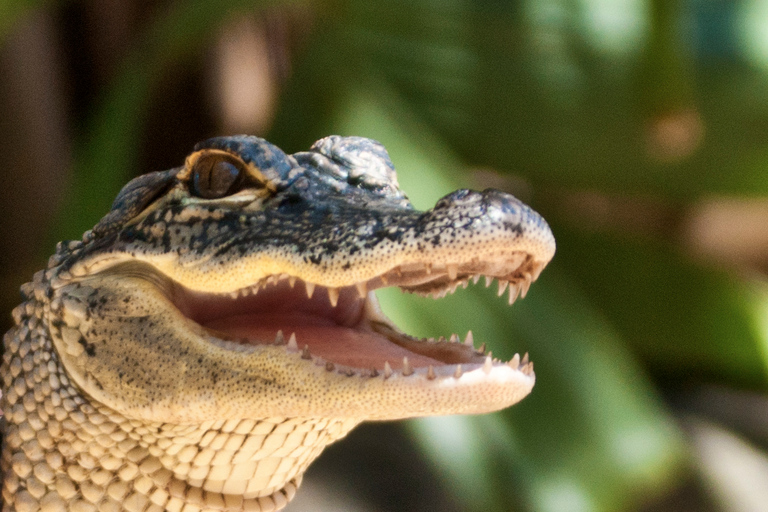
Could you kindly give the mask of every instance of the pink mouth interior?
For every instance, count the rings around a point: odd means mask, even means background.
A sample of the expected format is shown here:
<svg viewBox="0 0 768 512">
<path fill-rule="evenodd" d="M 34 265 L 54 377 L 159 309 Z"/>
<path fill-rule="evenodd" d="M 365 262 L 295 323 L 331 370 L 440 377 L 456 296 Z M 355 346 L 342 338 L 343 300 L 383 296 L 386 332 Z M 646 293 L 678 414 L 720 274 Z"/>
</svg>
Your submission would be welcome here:
<svg viewBox="0 0 768 512">
<path fill-rule="evenodd" d="M 311 299 L 307 297 L 304 284 L 299 282 L 292 288 L 284 279 L 275 285 L 268 285 L 256 294 L 236 298 L 192 292 L 178 289 L 174 296 L 174 301 L 183 314 L 200 325 L 213 331 L 217 337 L 252 345 L 273 344 L 278 331 L 282 331 L 286 342 L 294 332 L 300 350 L 307 346 L 312 355 L 334 363 L 359 368 L 383 370 L 386 361 L 394 369 L 402 368 L 405 356 L 412 367 L 440 366 L 446 362 L 414 352 L 395 343 L 385 336 L 374 331 L 365 319 L 365 302 L 354 287 L 341 288 L 337 307 L 331 306 L 326 289 L 318 286 Z"/>
</svg>

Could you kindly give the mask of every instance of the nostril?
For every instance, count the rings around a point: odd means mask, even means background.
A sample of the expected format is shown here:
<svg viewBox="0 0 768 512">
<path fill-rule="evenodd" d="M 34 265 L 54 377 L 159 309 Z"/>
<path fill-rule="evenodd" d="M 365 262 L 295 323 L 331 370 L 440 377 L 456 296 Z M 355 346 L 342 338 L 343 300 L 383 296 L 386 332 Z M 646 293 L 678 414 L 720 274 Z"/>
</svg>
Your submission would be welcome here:
<svg viewBox="0 0 768 512">
<path fill-rule="evenodd" d="M 486 206 L 497 208 L 506 214 L 516 216 L 526 212 L 532 212 L 529 207 L 512 195 L 496 189 L 487 189 L 482 192 Z"/>
<path fill-rule="evenodd" d="M 440 199 L 435 205 L 434 209 L 440 209 L 459 206 L 465 206 L 482 201 L 483 195 L 477 191 L 466 189 L 460 189 L 449 194 Z"/>
</svg>

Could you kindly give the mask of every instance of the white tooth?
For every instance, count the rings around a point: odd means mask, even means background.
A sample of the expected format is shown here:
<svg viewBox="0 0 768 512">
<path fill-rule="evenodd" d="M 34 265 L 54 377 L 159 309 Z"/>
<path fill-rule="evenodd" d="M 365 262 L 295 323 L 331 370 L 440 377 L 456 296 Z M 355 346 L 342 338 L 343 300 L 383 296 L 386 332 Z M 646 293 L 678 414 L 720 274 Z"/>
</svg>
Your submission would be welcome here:
<svg viewBox="0 0 768 512">
<path fill-rule="evenodd" d="M 267 277 L 266 282 L 268 284 L 276 284 L 278 279 L 277 275 L 274 275 L 274 274 Z"/>
<path fill-rule="evenodd" d="M 532 280 L 530 274 L 525 273 L 527 274 L 524 275 L 524 279 L 519 285 L 521 290 L 520 294 L 521 298 L 525 298 L 530 287 Z"/>
<path fill-rule="evenodd" d="M 453 333 L 455 334 L 451 334 L 450 338 L 450 342 L 452 343 L 456 343 L 459 342 L 459 338 L 457 334 Z"/>
<path fill-rule="evenodd" d="M 390 377 L 392 375 L 393 371 L 391 367 L 388 362 L 389 361 L 385 361 L 384 368 L 384 378 L 386 379 Z"/>
<path fill-rule="evenodd" d="M 327 288 L 330 303 L 331 303 L 332 307 L 336 307 L 338 303 L 339 295 L 339 289 L 330 287 L 329 288 Z"/>
<path fill-rule="evenodd" d="M 507 281 L 501 281 L 501 279 L 498 283 L 498 296 L 501 297 L 509 284 L 509 282 Z"/>
<path fill-rule="evenodd" d="M 472 330 L 468 331 L 467 335 L 464 341 L 464 344 L 469 347 L 474 347 L 473 342 L 473 335 Z"/>
<path fill-rule="evenodd" d="M 472 277 L 473 284 L 477 284 L 481 276 L 480 274 L 477 274 Z"/>
<path fill-rule="evenodd" d="M 545 266 L 545 264 L 541 263 L 536 263 L 538 264 L 534 264 L 532 271 L 532 280 L 535 280 L 534 281 L 538 279 Z"/>
<path fill-rule="evenodd" d="M 468 279 L 461 282 L 462 288 L 466 289 L 469 283 Z"/>
<path fill-rule="evenodd" d="M 477 350 L 478 353 L 482 355 L 483 354 L 485 353 L 486 349 L 486 344 L 485 342 L 481 344 L 481 345 Z"/>
<path fill-rule="evenodd" d="M 454 373 L 454 378 L 458 379 L 459 378 L 461 377 L 462 373 L 462 368 L 461 364 L 457 364 L 456 367 L 456 369 Z"/>
<path fill-rule="evenodd" d="M 490 374 L 492 370 L 493 366 L 492 358 L 489 354 L 486 358 L 484 363 L 483 370 L 486 374 Z"/>
<path fill-rule="evenodd" d="M 521 365 L 524 366 L 528 364 L 529 360 L 529 355 L 527 351 L 523 356 L 521 360 Z"/>
<path fill-rule="evenodd" d="M 360 297 L 364 299 L 367 298 L 368 291 L 367 288 L 367 283 L 365 282 L 360 282 L 355 284 Z"/>
<path fill-rule="evenodd" d="M 493 281 L 493 277 L 489 276 L 485 276 L 484 278 L 485 284 L 485 288 L 490 287 Z"/>
<path fill-rule="evenodd" d="M 508 301 L 509 305 L 513 304 L 517 298 L 520 291 L 520 288 L 515 284 L 511 284 L 509 287 L 509 296 Z"/>
<path fill-rule="evenodd" d="M 284 335 L 282 330 L 278 330 L 275 338 L 274 343 L 276 345 L 283 345 L 285 342 Z"/>
<path fill-rule="evenodd" d="M 298 347 L 295 333 L 292 333 L 289 339 L 287 346 L 288 349 L 294 351 L 298 351 Z"/>
<path fill-rule="evenodd" d="M 243 288 L 237 291 L 239 295 L 244 297 L 250 294 L 250 289 L 248 288 Z"/>
<path fill-rule="evenodd" d="M 288 277 L 289 285 L 292 289 L 294 287 L 297 280 L 298 279 L 294 276 L 290 276 Z"/>
<path fill-rule="evenodd" d="M 534 367 L 534 363 L 533 362 L 529 362 L 526 366 L 523 367 L 522 371 L 527 375 L 531 375 L 533 372 Z"/>
<path fill-rule="evenodd" d="M 520 357 L 518 353 L 516 353 L 508 364 L 510 367 L 516 370 L 519 368 L 520 362 Z"/>
<path fill-rule="evenodd" d="M 409 376 L 413 374 L 414 372 L 413 368 L 411 367 L 407 357 L 404 357 L 403 360 L 402 372 L 403 376 Z"/>
<path fill-rule="evenodd" d="M 230 298 L 235 299 L 237 299 L 239 297 L 239 293 L 236 291 L 234 291 L 229 293 Z"/>
<path fill-rule="evenodd" d="M 306 291 L 308 298 L 311 298 L 314 292 L 315 288 L 315 283 L 306 282 L 305 281 Z"/>
<path fill-rule="evenodd" d="M 446 265 L 446 270 L 450 280 L 454 280 L 457 278 L 458 270 L 458 265 L 454 264 L 448 264 L 450 265 Z"/>
<path fill-rule="evenodd" d="M 427 377 L 428 380 L 434 380 L 436 377 L 436 373 L 435 375 L 434 369 L 432 365 L 429 365 L 426 377 Z"/>
</svg>

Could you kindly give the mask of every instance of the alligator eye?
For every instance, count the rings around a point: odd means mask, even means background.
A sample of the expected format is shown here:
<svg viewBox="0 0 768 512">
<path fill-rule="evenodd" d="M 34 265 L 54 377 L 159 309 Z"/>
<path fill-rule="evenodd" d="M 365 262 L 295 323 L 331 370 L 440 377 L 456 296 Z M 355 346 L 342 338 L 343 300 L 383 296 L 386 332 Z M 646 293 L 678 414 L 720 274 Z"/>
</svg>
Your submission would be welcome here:
<svg viewBox="0 0 768 512">
<path fill-rule="evenodd" d="M 238 186 L 242 181 L 241 177 L 245 172 L 241 163 L 235 160 L 219 154 L 201 156 L 196 162 L 192 171 L 192 193 L 202 198 L 209 199 L 220 198 L 235 192 Z"/>
</svg>

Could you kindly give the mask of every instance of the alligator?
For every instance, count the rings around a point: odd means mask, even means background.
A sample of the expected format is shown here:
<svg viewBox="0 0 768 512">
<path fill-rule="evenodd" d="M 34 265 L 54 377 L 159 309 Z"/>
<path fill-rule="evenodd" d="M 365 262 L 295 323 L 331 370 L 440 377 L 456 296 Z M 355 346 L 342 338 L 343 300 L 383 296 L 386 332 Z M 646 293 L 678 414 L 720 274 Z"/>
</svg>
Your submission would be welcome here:
<svg viewBox="0 0 768 512">
<path fill-rule="evenodd" d="M 109 212 L 79 240 L 59 243 L 47 266 L 21 288 L 23 303 L 13 310 L 15 325 L 5 336 L 2 366 L 2 494 L 4 511 L 269 511 L 282 509 L 294 496 L 306 469 L 322 450 L 364 420 L 389 420 L 428 415 L 488 413 L 512 405 L 530 393 L 536 376 L 527 355 L 502 362 L 474 345 L 473 335 L 422 339 L 404 333 L 380 312 L 374 290 L 387 286 L 424 296 L 441 297 L 482 277 L 499 283 L 499 296 L 508 290 L 509 304 L 526 291 L 555 253 L 554 237 L 543 218 L 513 196 L 496 190 L 460 190 L 443 197 L 427 212 L 416 211 L 399 187 L 392 162 L 382 144 L 365 138 L 332 136 L 319 140 L 307 151 L 288 155 L 264 139 L 251 136 L 217 137 L 198 144 L 181 167 L 136 177 L 121 190 Z"/>
</svg>

